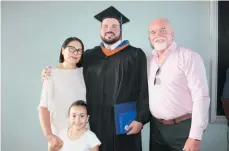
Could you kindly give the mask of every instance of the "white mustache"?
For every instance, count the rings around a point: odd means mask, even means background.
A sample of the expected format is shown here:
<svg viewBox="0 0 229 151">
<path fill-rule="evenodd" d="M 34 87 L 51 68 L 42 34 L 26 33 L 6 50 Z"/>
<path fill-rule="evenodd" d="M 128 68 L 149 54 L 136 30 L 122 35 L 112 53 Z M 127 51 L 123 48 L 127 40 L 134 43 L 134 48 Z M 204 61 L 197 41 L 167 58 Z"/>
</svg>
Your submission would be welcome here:
<svg viewBox="0 0 229 151">
<path fill-rule="evenodd" d="M 157 38 L 153 41 L 156 42 L 160 40 L 166 41 L 165 40 L 167 39 L 163 38 Z"/>
</svg>

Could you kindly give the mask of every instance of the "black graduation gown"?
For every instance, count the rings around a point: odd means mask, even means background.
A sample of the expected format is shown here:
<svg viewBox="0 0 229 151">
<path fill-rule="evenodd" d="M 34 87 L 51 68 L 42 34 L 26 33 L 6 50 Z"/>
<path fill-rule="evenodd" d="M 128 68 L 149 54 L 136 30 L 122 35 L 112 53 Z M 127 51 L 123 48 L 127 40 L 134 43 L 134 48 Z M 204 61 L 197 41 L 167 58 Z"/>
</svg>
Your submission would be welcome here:
<svg viewBox="0 0 229 151">
<path fill-rule="evenodd" d="M 86 96 L 88 107 L 88 112 L 90 116 L 89 121 L 91 130 L 95 133 L 101 142 L 100 151 L 142 151 L 141 133 L 134 135 L 116 135 L 115 132 L 114 109 L 114 105 L 120 103 L 133 101 L 137 101 L 137 114 L 136 121 L 142 122 L 144 124 L 148 122 L 150 114 L 149 110 L 148 95 L 147 72 L 147 65 L 145 53 L 140 49 L 130 45 L 122 50 L 110 56 L 106 56 L 103 52 L 100 46 L 98 46 L 92 49 L 85 51 L 83 58 L 83 70 L 84 78 L 86 86 Z"/>
</svg>

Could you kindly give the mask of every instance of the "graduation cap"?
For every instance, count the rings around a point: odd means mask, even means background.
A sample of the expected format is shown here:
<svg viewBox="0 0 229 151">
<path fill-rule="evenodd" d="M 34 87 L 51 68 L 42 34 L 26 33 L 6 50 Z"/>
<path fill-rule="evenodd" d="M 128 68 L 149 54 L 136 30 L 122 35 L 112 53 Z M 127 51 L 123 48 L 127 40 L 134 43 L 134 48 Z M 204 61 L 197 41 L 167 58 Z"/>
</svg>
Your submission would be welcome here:
<svg viewBox="0 0 229 151">
<path fill-rule="evenodd" d="M 122 25 L 130 21 L 130 20 L 115 8 L 112 6 L 110 6 L 110 7 L 106 9 L 94 16 L 95 18 L 101 22 L 106 18 L 113 18 L 117 19 L 120 23 L 120 28 L 122 32 Z"/>
</svg>

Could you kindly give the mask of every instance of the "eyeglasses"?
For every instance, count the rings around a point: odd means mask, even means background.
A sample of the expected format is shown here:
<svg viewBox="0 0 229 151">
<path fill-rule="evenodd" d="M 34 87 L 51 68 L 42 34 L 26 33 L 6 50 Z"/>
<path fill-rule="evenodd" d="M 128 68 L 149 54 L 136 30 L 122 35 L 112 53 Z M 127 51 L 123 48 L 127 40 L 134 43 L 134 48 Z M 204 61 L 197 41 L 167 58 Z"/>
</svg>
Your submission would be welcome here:
<svg viewBox="0 0 229 151">
<path fill-rule="evenodd" d="M 156 72 L 156 73 L 154 81 L 154 85 L 158 84 L 159 86 L 161 79 L 160 81 L 159 75 L 161 71 L 159 67 Z"/>
<path fill-rule="evenodd" d="M 83 49 L 77 49 L 73 46 L 67 46 L 70 53 L 71 52 L 73 53 L 78 52 L 76 53 L 81 55 L 83 51 L 81 50 Z"/>
</svg>

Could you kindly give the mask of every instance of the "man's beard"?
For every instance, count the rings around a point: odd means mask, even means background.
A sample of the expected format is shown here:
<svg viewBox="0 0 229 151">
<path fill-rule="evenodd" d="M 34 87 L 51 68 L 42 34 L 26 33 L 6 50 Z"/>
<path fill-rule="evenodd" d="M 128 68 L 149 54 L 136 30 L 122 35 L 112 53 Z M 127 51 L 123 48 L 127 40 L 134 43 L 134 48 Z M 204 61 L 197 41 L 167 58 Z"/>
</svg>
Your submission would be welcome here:
<svg viewBox="0 0 229 151">
<path fill-rule="evenodd" d="M 165 50 L 167 47 L 167 42 L 165 42 L 158 44 L 159 43 L 154 44 L 154 47 L 156 51 L 158 51 Z"/>
<path fill-rule="evenodd" d="M 103 37 L 101 36 L 102 41 L 106 44 L 111 45 L 115 43 L 121 39 L 121 33 L 120 35 L 114 38 L 109 40 L 104 38 L 106 36 Z"/>
<path fill-rule="evenodd" d="M 157 38 L 153 41 L 155 41 L 153 45 L 154 49 L 157 51 L 161 51 L 166 49 L 168 45 L 168 40 L 165 38 Z M 162 40 L 163 40 L 163 42 L 159 42 Z"/>
</svg>

